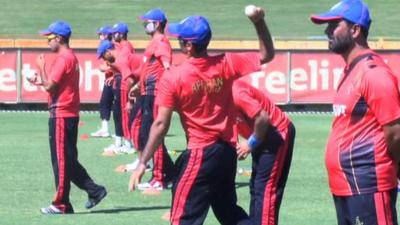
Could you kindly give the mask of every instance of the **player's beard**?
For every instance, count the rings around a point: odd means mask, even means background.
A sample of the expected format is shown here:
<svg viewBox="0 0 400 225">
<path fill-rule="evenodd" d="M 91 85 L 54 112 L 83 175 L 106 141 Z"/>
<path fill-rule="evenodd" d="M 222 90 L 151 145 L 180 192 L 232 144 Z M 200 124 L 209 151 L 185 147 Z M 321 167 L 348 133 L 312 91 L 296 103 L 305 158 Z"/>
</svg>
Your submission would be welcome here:
<svg viewBox="0 0 400 225">
<path fill-rule="evenodd" d="M 329 50 L 330 50 L 338 54 L 342 54 L 347 52 L 354 47 L 355 43 L 354 39 L 353 38 L 350 33 L 349 31 L 348 33 L 344 34 L 346 35 L 331 37 L 329 39 Z"/>
</svg>

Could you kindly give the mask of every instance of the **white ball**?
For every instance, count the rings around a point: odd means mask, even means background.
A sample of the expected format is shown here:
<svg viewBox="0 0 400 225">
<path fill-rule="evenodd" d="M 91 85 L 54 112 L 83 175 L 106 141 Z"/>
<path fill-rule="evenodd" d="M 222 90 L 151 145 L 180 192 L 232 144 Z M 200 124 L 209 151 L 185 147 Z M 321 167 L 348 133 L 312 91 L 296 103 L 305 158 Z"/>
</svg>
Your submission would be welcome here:
<svg viewBox="0 0 400 225">
<path fill-rule="evenodd" d="M 247 5 L 245 8 L 245 15 L 248 16 L 253 16 L 255 14 L 256 10 L 256 6 L 254 5 Z"/>
</svg>

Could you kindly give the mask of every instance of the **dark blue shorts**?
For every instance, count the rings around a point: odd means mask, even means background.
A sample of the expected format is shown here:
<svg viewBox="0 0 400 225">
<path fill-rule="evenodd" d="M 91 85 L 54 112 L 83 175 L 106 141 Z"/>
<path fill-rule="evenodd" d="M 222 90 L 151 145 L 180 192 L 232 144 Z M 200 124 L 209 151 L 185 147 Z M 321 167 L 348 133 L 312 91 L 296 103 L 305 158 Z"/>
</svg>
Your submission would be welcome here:
<svg viewBox="0 0 400 225">
<path fill-rule="evenodd" d="M 390 191 L 384 192 L 379 192 L 368 194 L 357 195 L 351 196 L 337 196 L 333 195 L 335 205 L 337 214 L 338 225 L 397 225 L 396 203 L 397 197 L 397 188 Z"/>
</svg>

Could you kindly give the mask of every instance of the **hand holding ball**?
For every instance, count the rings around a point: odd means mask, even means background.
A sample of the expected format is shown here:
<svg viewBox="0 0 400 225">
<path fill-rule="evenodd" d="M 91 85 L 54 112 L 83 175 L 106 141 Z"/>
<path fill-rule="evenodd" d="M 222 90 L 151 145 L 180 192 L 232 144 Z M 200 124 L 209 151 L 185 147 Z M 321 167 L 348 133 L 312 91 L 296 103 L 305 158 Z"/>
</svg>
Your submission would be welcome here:
<svg viewBox="0 0 400 225">
<path fill-rule="evenodd" d="M 256 6 L 254 5 L 247 5 L 245 8 L 245 15 L 249 17 L 254 16 L 256 12 Z"/>
<path fill-rule="evenodd" d="M 254 23 L 264 18 L 264 10 L 261 8 L 254 5 L 247 5 L 244 11 L 246 16 Z"/>
</svg>

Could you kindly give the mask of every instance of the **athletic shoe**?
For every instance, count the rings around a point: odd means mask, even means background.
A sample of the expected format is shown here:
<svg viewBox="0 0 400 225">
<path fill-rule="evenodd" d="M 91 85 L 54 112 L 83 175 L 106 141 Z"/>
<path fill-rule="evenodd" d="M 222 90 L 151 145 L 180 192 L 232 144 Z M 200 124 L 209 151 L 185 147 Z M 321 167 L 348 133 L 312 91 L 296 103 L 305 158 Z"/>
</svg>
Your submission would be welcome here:
<svg viewBox="0 0 400 225">
<path fill-rule="evenodd" d="M 88 200 L 85 205 L 85 208 L 90 209 L 94 207 L 99 203 L 100 203 L 103 198 L 106 197 L 107 193 L 106 189 L 102 186 L 101 187 L 102 189 L 98 195 L 99 196 L 93 197 L 89 197 Z"/>
<path fill-rule="evenodd" d="M 114 145 L 116 144 L 110 144 L 110 145 L 104 148 L 104 152 L 115 152 L 117 148 L 121 147 L 119 146 Z"/>
<path fill-rule="evenodd" d="M 153 189 L 158 190 L 160 191 L 164 189 L 163 185 L 158 181 L 156 181 L 152 180 L 152 181 L 144 183 L 138 184 L 137 189 L 143 191 L 147 189 Z"/>
<path fill-rule="evenodd" d="M 50 206 L 43 208 L 40 209 L 41 213 L 46 215 L 50 215 L 65 214 L 73 214 L 74 212 L 72 206 L 68 207 L 67 208 L 65 212 L 64 212 L 56 206 L 52 204 Z"/>
<path fill-rule="evenodd" d="M 117 147 L 114 151 L 114 153 L 119 154 L 132 154 L 136 151 L 134 149 L 126 145 L 121 145 L 123 146 Z"/>
<path fill-rule="evenodd" d="M 91 137 L 102 137 L 107 138 L 111 136 L 109 132 L 107 131 L 105 131 L 101 129 L 99 129 L 99 130 L 90 134 Z"/>
</svg>

